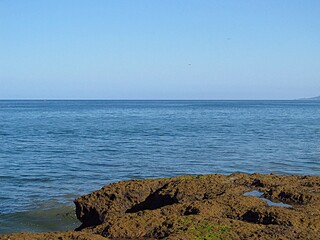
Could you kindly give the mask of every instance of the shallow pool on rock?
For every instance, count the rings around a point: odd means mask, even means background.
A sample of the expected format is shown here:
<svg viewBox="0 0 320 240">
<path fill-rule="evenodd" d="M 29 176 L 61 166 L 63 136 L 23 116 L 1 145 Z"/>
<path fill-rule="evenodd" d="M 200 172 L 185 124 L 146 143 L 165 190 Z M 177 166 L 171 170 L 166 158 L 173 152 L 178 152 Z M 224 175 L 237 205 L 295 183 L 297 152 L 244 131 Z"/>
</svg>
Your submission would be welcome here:
<svg viewBox="0 0 320 240">
<path fill-rule="evenodd" d="M 266 202 L 269 205 L 267 206 L 283 207 L 292 208 L 292 206 L 288 204 L 286 204 L 282 202 L 274 202 L 268 199 L 261 197 L 265 194 L 264 193 L 256 190 L 252 190 L 254 191 L 250 191 L 243 194 L 245 196 L 252 196 L 257 197 L 262 200 Z"/>
</svg>

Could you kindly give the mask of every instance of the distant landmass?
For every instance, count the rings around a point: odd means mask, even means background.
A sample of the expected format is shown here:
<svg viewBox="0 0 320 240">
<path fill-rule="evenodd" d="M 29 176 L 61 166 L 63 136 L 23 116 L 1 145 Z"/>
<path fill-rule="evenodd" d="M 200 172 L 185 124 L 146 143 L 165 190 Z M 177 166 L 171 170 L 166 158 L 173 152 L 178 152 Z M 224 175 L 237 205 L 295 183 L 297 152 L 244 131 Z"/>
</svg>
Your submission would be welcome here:
<svg viewBox="0 0 320 240">
<path fill-rule="evenodd" d="M 317 97 L 306 98 L 302 98 L 297 100 L 309 100 L 316 101 L 320 101 L 320 96 L 316 96 Z"/>
</svg>

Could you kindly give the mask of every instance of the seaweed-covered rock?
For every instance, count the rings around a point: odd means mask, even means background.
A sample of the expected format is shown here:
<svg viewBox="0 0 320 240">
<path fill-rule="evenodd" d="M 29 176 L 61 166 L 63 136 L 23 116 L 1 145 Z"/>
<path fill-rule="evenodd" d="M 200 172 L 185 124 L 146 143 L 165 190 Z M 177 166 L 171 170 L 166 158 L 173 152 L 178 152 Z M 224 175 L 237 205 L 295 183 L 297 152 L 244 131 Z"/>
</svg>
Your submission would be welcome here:
<svg viewBox="0 0 320 240">
<path fill-rule="evenodd" d="M 16 236 L 33 236 L 33 239 L 97 239 L 101 238 L 116 239 L 244 239 L 318 239 L 320 235 L 320 176 L 285 176 L 254 174 L 250 175 L 237 173 L 229 176 L 221 175 L 182 176 L 172 178 L 123 181 L 107 185 L 101 189 L 90 194 L 82 196 L 75 200 L 77 218 L 83 223 L 75 232 L 22 235 L 10 234 L 10 239 L 20 239 Z M 259 193 L 258 197 L 247 193 L 253 191 Z M 9 239 L 8 235 L 2 235 L 0 239 Z"/>
</svg>

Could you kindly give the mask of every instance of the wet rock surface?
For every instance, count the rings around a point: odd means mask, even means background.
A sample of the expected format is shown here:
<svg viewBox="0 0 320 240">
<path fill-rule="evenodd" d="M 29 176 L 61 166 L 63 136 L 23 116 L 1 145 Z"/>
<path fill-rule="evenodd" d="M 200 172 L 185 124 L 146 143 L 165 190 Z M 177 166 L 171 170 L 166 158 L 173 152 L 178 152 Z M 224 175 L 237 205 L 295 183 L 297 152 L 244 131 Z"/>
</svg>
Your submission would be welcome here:
<svg viewBox="0 0 320 240">
<path fill-rule="evenodd" d="M 172 178 L 122 181 L 104 186 L 102 189 L 81 197 L 75 200 L 77 218 L 83 223 L 76 231 L 61 233 L 24 234 L 1 235 L 0 239 L 139 239 L 292 239 L 319 239 L 320 233 L 320 176 L 283 176 L 254 174 L 250 175 L 238 173 L 229 176 L 219 175 L 183 176 Z M 263 198 L 291 205 L 290 209 L 286 207 L 268 206 L 267 202 L 255 196 L 245 196 L 244 193 L 256 190 L 261 192 Z"/>
</svg>

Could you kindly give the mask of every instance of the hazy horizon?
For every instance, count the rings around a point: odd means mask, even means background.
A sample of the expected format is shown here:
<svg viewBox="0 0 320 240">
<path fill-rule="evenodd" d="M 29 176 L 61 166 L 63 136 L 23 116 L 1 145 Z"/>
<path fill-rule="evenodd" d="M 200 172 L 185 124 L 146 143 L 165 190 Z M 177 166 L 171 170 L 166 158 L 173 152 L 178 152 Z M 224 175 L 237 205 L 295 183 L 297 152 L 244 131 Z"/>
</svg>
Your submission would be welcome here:
<svg viewBox="0 0 320 240">
<path fill-rule="evenodd" d="M 154 1 L 138 0 L 108 1 L 96 0 L 44 1 L 36 0 L 26 1 L 0 1 L 0 99 L 5 100 L 51 100 L 96 100 L 265 100 L 291 100 L 320 96 L 320 34 L 319 1 L 302 2 L 297 0 L 289 1 L 232 1 Z"/>
<path fill-rule="evenodd" d="M 115 99 L 117 98 L 110 99 L 104 98 L 6 98 L 0 99 L 0 101 L 288 101 L 303 100 L 307 100 L 315 98 L 315 97 L 308 97 L 304 98 L 286 99 L 181 99 L 150 99 L 152 98 L 146 99 L 137 99 L 121 98 Z"/>
</svg>

